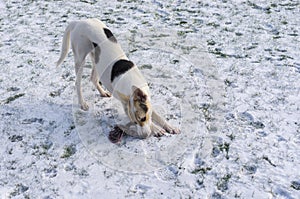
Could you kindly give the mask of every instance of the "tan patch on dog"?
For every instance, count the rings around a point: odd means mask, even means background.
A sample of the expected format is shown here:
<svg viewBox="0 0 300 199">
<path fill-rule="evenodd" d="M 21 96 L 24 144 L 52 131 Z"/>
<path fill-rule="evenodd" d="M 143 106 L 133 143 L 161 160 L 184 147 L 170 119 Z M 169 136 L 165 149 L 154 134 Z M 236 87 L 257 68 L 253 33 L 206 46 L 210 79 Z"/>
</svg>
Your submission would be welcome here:
<svg viewBox="0 0 300 199">
<path fill-rule="evenodd" d="M 150 122 L 148 121 L 152 119 L 151 118 L 152 113 L 149 111 L 151 107 L 151 105 L 150 101 L 148 97 L 140 88 L 134 87 L 133 88 L 133 93 L 132 97 L 133 101 L 133 105 L 130 101 L 130 97 L 123 94 L 117 91 L 119 98 L 120 96 L 121 102 L 122 102 L 125 109 L 125 111 L 132 122 L 142 127 L 146 124 Z"/>
<path fill-rule="evenodd" d="M 139 88 L 133 88 L 135 89 L 133 93 L 133 99 L 135 111 L 134 115 L 135 115 L 136 122 L 141 126 L 143 126 L 148 123 L 151 118 L 151 113 L 149 112 L 151 104 L 149 98 L 148 100 L 148 96 Z"/>
</svg>

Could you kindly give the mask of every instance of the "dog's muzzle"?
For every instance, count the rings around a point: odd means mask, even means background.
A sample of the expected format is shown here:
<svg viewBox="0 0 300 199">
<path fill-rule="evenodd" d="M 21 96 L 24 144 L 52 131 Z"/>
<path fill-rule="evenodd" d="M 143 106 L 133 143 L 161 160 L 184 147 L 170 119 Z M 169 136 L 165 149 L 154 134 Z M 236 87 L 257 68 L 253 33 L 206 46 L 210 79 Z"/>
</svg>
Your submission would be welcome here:
<svg viewBox="0 0 300 199">
<path fill-rule="evenodd" d="M 141 138 L 146 138 L 150 136 L 151 134 L 151 130 L 150 125 L 151 127 L 151 122 L 149 122 L 149 124 L 142 126 L 136 125 L 137 129 L 137 132 Z"/>
</svg>

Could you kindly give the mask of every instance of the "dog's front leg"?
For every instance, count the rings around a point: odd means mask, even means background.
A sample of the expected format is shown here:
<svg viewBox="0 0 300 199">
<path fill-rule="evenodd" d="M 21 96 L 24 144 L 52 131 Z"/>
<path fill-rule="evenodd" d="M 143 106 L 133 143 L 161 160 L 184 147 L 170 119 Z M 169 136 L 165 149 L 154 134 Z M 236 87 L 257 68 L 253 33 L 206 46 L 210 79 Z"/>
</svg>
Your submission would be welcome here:
<svg viewBox="0 0 300 199">
<path fill-rule="evenodd" d="M 153 110 L 152 114 L 152 118 L 155 123 L 156 123 L 169 133 L 174 134 L 179 134 L 180 132 L 181 131 L 177 128 L 172 127 L 166 120 Z"/>
<path fill-rule="evenodd" d="M 111 97 L 111 94 L 107 91 L 105 91 L 99 83 L 99 79 L 96 71 L 94 67 L 93 67 L 91 76 L 91 80 L 94 85 L 99 92 L 102 98 L 103 97 Z"/>
<path fill-rule="evenodd" d="M 166 132 L 164 129 L 159 126 L 155 125 L 157 124 L 152 123 L 151 126 L 151 132 L 155 135 L 153 136 L 159 137 L 163 136 Z"/>
<path fill-rule="evenodd" d="M 90 55 L 92 62 L 92 67 L 91 80 L 94 85 L 99 92 L 102 98 L 103 97 L 111 97 L 111 94 L 107 91 L 105 91 L 99 83 L 99 79 L 98 74 L 96 70 L 96 66 L 95 59 L 96 53 L 92 52 L 91 51 Z M 99 54 L 96 55 L 99 56 Z"/>
</svg>

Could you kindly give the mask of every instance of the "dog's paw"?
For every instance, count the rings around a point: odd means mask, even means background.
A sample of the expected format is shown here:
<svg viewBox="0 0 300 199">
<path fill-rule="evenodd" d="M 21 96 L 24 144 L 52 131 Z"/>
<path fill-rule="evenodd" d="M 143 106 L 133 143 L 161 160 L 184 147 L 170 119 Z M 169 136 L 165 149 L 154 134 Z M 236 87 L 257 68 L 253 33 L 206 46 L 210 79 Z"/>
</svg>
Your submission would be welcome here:
<svg viewBox="0 0 300 199">
<path fill-rule="evenodd" d="M 101 94 L 101 97 L 111 97 L 112 96 L 110 92 L 106 91 L 99 94 Z"/>
<path fill-rule="evenodd" d="M 163 136 L 166 132 L 164 129 L 156 125 L 152 125 L 152 132 L 155 137 L 159 137 Z"/>
<path fill-rule="evenodd" d="M 157 131 L 153 132 L 155 137 L 160 137 L 164 135 L 165 135 L 166 131 L 162 129 L 162 130 Z"/>
<path fill-rule="evenodd" d="M 168 133 L 173 134 L 180 134 L 180 130 L 177 128 L 175 128 L 171 126 L 167 125 L 168 126 L 164 126 L 164 128 Z"/>
<path fill-rule="evenodd" d="M 85 111 L 88 111 L 89 107 L 87 103 L 86 102 L 82 102 L 81 105 L 81 109 Z"/>
</svg>

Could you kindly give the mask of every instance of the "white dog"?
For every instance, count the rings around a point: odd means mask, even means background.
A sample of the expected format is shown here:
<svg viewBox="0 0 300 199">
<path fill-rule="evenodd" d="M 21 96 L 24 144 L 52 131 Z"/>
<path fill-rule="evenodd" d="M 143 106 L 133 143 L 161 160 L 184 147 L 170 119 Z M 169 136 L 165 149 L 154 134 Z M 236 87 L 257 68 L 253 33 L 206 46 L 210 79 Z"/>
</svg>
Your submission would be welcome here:
<svg viewBox="0 0 300 199">
<path fill-rule="evenodd" d="M 75 81 L 79 104 L 83 110 L 88 110 L 88 106 L 82 97 L 81 84 L 82 73 L 86 57 L 89 54 L 93 63 L 91 76 L 91 80 L 97 89 L 103 97 L 110 97 L 111 93 L 116 98 L 121 101 L 124 109 L 131 122 L 126 125 L 117 125 L 127 134 L 141 138 L 145 138 L 151 135 L 160 136 L 167 132 L 175 134 L 179 133 L 178 129 L 172 127 L 160 116 L 152 109 L 151 105 L 149 88 L 147 83 L 143 76 L 135 64 L 128 59 L 112 33 L 104 23 L 96 19 L 89 19 L 85 20 L 71 22 L 67 27 L 64 34 L 62 48 L 60 57 L 57 63 L 57 67 L 62 63 L 68 52 L 70 47 L 70 41 L 75 60 L 76 82 Z M 101 82 L 109 92 L 104 90 L 99 83 L 99 78 Z"/>
</svg>

